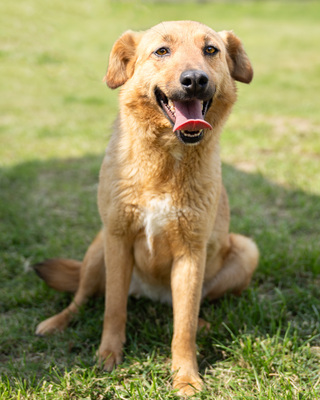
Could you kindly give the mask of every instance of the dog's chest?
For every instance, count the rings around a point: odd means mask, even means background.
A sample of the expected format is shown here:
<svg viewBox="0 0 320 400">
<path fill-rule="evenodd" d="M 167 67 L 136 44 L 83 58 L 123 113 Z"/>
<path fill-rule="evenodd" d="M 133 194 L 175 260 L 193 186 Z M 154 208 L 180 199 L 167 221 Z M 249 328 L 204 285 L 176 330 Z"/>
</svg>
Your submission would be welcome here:
<svg viewBox="0 0 320 400">
<path fill-rule="evenodd" d="M 146 237 L 147 247 L 152 254 L 153 246 L 153 242 L 155 237 L 160 234 L 163 233 L 168 225 L 176 220 L 178 215 L 178 210 L 173 203 L 172 198 L 170 194 L 167 194 L 161 197 L 151 198 L 141 210 L 141 216 L 140 221 Z"/>
</svg>

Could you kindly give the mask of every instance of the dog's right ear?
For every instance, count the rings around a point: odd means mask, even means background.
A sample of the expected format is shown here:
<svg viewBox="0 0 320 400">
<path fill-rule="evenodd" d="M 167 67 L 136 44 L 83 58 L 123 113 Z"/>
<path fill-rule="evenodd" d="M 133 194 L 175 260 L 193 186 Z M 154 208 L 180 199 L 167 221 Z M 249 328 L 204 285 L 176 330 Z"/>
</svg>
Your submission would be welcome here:
<svg viewBox="0 0 320 400">
<path fill-rule="evenodd" d="M 109 61 L 108 69 L 106 74 L 103 80 L 112 90 L 124 84 L 133 74 L 134 70 L 134 66 L 136 58 L 136 50 L 137 46 L 140 41 L 142 35 L 143 34 L 131 31 L 126 31 L 114 44 L 110 54 Z"/>
<path fill-rule="evenodd" d="M 253 77 L 253 71 L 251 63 L 249 59 L 239 38 L 231 31 L 222 31 L 218 33 L 225 43 L 228 55 L 227 60 L 231 75 L 235 80 L 245 83 L 250 83 Z"/>
</svg>

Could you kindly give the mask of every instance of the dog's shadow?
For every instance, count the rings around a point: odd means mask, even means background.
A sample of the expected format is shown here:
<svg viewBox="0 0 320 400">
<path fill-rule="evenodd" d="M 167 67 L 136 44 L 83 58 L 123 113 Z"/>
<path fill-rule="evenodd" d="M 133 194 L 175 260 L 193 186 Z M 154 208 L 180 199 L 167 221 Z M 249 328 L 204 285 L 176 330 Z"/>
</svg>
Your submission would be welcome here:
<svg viewBox="0 0 320 400">
<path fill-rule="evenodd" d="M 45 162 L 30 162 L 0 171 L 1 210 L 0 246 L 2 250 L 0 278 L 1 285 L 0 296 L 1 315 L 0 320 L 0 372 L 14 377 L 43 376 L 53 365 L 70 368 L 75 362 L 84 365 L 92 365 L 93 355 L 99 344 L 101 334 L 104 299 L 93 299 L 81 312 L 75 323 L 62 334 L 45 339 L 34 336 L 34 330 L 37 323 L 65 307 L 70 300 L 70 295 L 58 293 L 48 288 L 32 273 L 22 273 L 28 270 L 28 265 L 43 259 L 57 256 L 81 259 L 88 245 L 101 226 L 96 204 L 97 182 L 102 155 L 90 155 L 79 159 L 53 160 Z M 201 331 L 198 335 L 199 358 L 201 371 L 225 356 L 219 344 L 227 345 L 235 336 L 245 333 L 260 334 L 276 332 L 280 325 L 288 325 L 288 318 L 300 318 L 309 300 L 299 306 L 290 293 L 294 281 L 296 290 L 313 290 L 315 275 L 320 272 L 317 251 L 312 244 L 320 233 L 320 227 L 315 222 L 320 220 L 319 197 L 299 190 L 293 190 L 266 180 L 261 174 L 243 172 L 226 163 L 223 167 L 224 182 L 229 195 L 232 215 L 231 230 L 253 237 L 259 246 L 261 254 L 260 264 L 249 289 L 238 298 L 226 296 L 214 304 L 204 302 L 201 308 L 201 316 L 211 324 L 209 332 Z M 169 306 L 142 299 L 130 299 L 128 306 L 127 341 L 126 349 L 127 361 L 141 358 L 155 350 L 162 356 L 169 357 L 172 334 L 172 311 Z M 278 325 L 273 324 L 277 315 Z M 284 307 L 291 312 L 283 312 Z"/>
</svg>

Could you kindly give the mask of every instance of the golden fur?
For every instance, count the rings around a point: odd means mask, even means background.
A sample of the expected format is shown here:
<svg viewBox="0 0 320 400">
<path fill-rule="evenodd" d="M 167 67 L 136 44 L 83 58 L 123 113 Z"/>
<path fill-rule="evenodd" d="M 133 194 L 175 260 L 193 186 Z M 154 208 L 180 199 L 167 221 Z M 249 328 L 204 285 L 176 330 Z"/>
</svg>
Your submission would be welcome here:
<svg viewBox="0 0 320 400">
<path fill-rule="evenodd" d="M 105 369 L 109 371 L 121 362 L 125 333 L 128 294 L 172 302 L 174 318 L 174 333 L 172 343 L 172 370 L 175 371 L 173 385 L 183 395 L 189 395 L 201 389 L 202 382 L 198 374 L 196 355 L 196 335 L 201 298 L 216 299 L 227 291 L 239 294 L 247 287 L 258 262 L 258 251 L 254 242 L 244 236 L 229 233 L 229 210 L 227 194 L 222 184 L 218 137 L 236 99 L 235 79 L 249 84 L 253 74 L 251 65 L 239 39 L 231 32 L 216 32 L 204 25 L 189 21 L 163 22 L 143 33 L 127 31 L 116 41 L 111 52 L 107 74 L 105 80 L 110 88 L 122 87 L 120 94 L 120 113 L 101 168 L 98 195 L 98 205 L 104 228 L 90 246 L 82 263 L 71 260 L 50 260 L 36 266 L 36 271 L 48 284 L 57 289 L 75 291 L 74 300 L 65 310 L 39 324 L 36 333 L 43 334 L 64 329 L 82 304 L 95 293 L 106 293 L 106 303 L 103 332 L 98 356 Z M 187 101 L 191 100 L 182 89 L 182 76 L 185 71 L 198 72 L 205 77 L 205 90 L 212 95 L 212 103 L 204 119 L 212 125 L 212 130 L 204 129 L 202 139 L 191 145 L 177 136 L 156 95 L 158 89 L 164 98 Z M 202 94 L 193 95 L 207 101 L 204 89 L 196 86 Z"/>
</svg>

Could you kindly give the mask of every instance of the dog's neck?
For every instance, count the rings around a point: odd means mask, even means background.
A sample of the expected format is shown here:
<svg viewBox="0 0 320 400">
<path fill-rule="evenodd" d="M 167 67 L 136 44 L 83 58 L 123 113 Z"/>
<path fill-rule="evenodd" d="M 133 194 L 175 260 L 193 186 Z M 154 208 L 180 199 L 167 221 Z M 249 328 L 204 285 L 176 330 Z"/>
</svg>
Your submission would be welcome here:
<svg viewBox="0 0 320 400">
<path fill-rule="evenodd" d="M 200 180 L 199 177 L 216 175 L 218 178 L 220 174 L 219 139 L 219 132 L 210 132 L 210 138 L 205 139 L 199 144 L 195 146 L 189 146 L 184 144 L 179 141 L 173 132 L 168 129 L 156 132 L 149 127 L 147 130 L 139 128 L 138 124 L 131 124 L 123 126 L 120 119 L 117 122 L 118 127 L 115 134 L 110 141 L 108 152 L 111 156 L 110 158 L 119 165 L 121 165 L 122 175 L 124 179 L 137 187 L 141 185 L 151 186 L 155 189 L 165 190 L 165 187 L 175 185 L 184 186 L 187 179 Z"/>
<path fill-rule="evenodd" d="M 215 148 L 219 145 L 219 136 L 236 99 L 235 93 L 229 98 L 217 94 L 207 114 L 207 118 L 213 129 L 205 131 L 204 137 L 200 143 L 193 145 L 182 143 L 173 131 L 168 122 L 152 101 L 148 101 L 142 96 L 135 97 L 136 101 L 132 103 L 131 96 L 127 95 L 128 88 L 124 87 L 120 93 L 121 113 L 118 120 L 120 130 L 125 138 L 130 141 L 130 148 L 139 150 L 132 156 L 139 156 L 150 153 L 150 162 L 152 163 L 164 160 L 167 164 L 172 159 L 176 164 L 182 163 L 183 166 L 192 165 L 199 154 L 203 160 L 205 155 L 210 158 L 209 154 L 215 152 Z M 201 159 L 196 163 L 201 165 Z M 159 159 L 154 160 L 155 156 Z"/>
<path fill-rule="evenodd" d="M 111 138 L 108 150 L 111 161 L 121 167 L 122 175 L 120 179 L 125 179 L 127 183 L 137 188 L 146 186 L 151 187 L 155 190 L 167 188 L 171 191 L 176 184 L 185 187 L 186 181 L 203 182 L 202 177 L 220 179 L 221 169 L 219 151 L 219 139 L 224 124 L 231 110 L 233 101 L 217 98 L 212 105 L 208 116 L 213 129 L 205 132 L 204 138 L 198 145 L 187 145 L 180 142 L 162 115 L 154 112 L 154 104 L 134 104 L 129 102 L 122 92 L 121 100 L 122 104 L 121 113 L 117 119 L 115 133 Z M 143 118 L 139 112 L 141 105 L 144 109 Z M 110 165 L 109 170 L 117 170 L 116 165 Z"/>
</svg>

